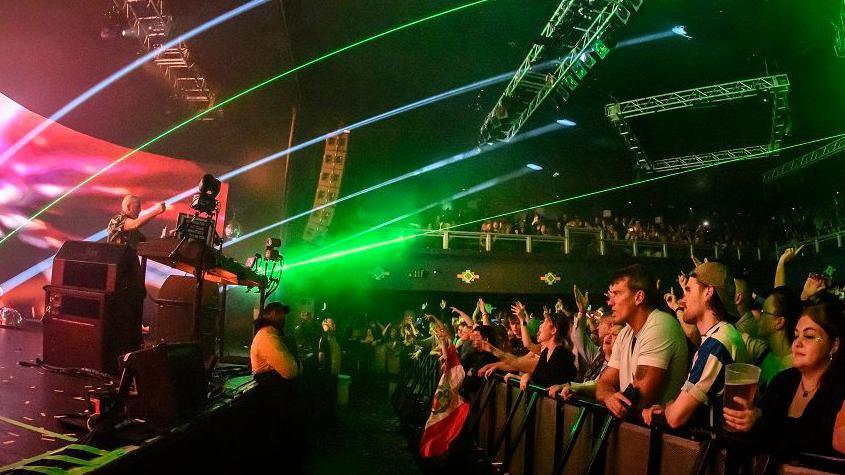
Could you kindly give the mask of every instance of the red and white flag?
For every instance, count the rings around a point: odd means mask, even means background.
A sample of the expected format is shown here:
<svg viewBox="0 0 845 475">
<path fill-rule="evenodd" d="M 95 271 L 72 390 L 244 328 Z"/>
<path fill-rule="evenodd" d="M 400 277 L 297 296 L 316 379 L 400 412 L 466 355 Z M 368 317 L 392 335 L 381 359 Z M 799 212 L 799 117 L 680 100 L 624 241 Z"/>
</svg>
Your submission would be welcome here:
<svg viewBox="0 0 845 475">
<path fill-rule="evenodd" d="M 445 454 L 448 450 L 451 443 L 460 433 L 469 412 L 470 404 L 461 397 L 458 392 L 465 377 L 465 373 L 454 345 L 449 345 L 446 351 L 445 361 L 442 366 L 440 380 L 433 398 L 431 412 L 420 441 L 420 453 L 422 457 L 434 457 Z"/>
</svg>

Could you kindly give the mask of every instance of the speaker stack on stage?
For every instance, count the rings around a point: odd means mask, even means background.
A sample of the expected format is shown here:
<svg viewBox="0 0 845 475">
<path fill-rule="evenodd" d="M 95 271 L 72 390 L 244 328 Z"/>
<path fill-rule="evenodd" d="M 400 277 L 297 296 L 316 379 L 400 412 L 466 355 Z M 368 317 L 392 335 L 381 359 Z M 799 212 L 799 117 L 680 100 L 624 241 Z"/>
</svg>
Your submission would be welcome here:
<svg viewBox="0 0 845 475">
<path fill-rule="evenodd" d="M 166 278 L 154 301 L 156 305 L 155 317 L 151 330 L 152 341 L 156 343 L 177 343 L 199 341 L 204 353 L 207 358 L 215 353 L 215 347 L 220 331 L 217 327 L 221 309 L 219 286 L 207 281 L 203 283 L 199 322 L 196 320 L 194 310 L 196 290 L 196 279 L 191 276 L 170 275 Z"/>
<path fill-rule="evenodd" d="M 117 373 L 119 355 L 142 348 L 141 328 L 144 297 L 146 293 L 143 275 L 136 252 L 130 246 L 69 240 L 60 249 L 54 260 L 51 285 L 46 286 L 46 308 L 43 333 L 43 362 L 49 365 L 74 368 L 89 368 L 113 374 Z"/>
</svg>

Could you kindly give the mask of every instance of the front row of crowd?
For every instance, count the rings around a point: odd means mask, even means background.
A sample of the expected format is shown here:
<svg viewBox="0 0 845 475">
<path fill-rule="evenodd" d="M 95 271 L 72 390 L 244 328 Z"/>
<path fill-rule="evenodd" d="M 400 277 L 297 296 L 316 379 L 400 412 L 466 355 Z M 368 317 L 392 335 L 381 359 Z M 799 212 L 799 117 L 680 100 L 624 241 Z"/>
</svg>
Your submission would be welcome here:
<svg viewBox="0 0 845 475">
<path fill-rule="evenodd" d="M 764 300 L 756 295 L 745 278 L 733 276 L 728 266 L 717 262 L 697 262 L 693 272 L 677 276 L 683 295 L 678 299 L 673 289 L 661 296 L 658 283 L 643 265 L 621 268 L 610 276 L 605 308 L 592 312 L 588 295 L 574 289 L 575 308 L 570 313 L 559 298 L 553 308 L 544 307 L 540 318 L 528 313 L 524 304 L 515 301 L 510 312 L 493 312 L 481 298 L 472 316 L 452 306 L 453 319 L 447 318 L 445 301 L 440 318 L 428 314 L 428 330 L 407 311 L 404 321 L 390 330 L 402 359 L 419 358 L 422 346 L 445 358 L 454 345 L 465 371 L 461 394 L 470 400 L 493 371 L 505 372 L 508 378 L 518 377 L 523 391 L 529 384 L 545 388 L 552 397 L 593 399 L 603 404 L 613 416 L 671 428 L 700 427 L 742 434 L 762 451 L 783 455 L 803 452 L 832 455 L 845 454 L 845 376 L 841 346 L 845 324 L 842 301 L 829 288 L 829 279 L 811 273 L 799 295 L 785 285 L 787 264 L 797 253 L 789 248 L 779 260 L 772 289 Z M 251 348 L 252 368 L 257 380 L 272 388 L 297 376 L 299 370 L 293 342 L 285 344 L 284 323 L 289 307 L 273 302 L 256 323 L 257 332 Z M 745 392 L 726 391 L 728 365 L 744 362 L 760 368 L 758 384 L 745 384 Z"/>
<path fill-rule="evenodd" d="M 747 280 L 734 277 L 724 263 L 700 262 L 689 275 L 681 274 L 678 279 L 684 295 L 678 300 L 673 291 L 659 298 L 657 283 L 643 266 L 635 265 L 613 272 L 606 295 L 608 311 L 589 312 L 589 295 L 574 289 L 577 312 L 568 312 L 560 299 L 553 309 L 544 307 L 542 318 L 534 318 L 519 301 L 512 306 L 510 315 L 501 312 L 492 319 L 489 306 L 480 299 L 473 317 L 452 306 L 453 320 L 444 322 L 430 315 L 435 351 L 445 355 L 449 345 L 455 345 L 466 374 L 460 393 L 469 399 L 481 386 L 484 379 L 496 371 L 506 372 L 506 378 L 519 378 L 522 390 L 529 384 L 546 388 L 550 396 L 590 398 L 604 404 L 614 416 L 676 429 L 693 426 L 742 433 L 763 451 L 782 455 L 802 452 L 832 455 L 845 454 L 845 372 L 842 367 L 843 307 L 839 299 L 824 291 L 825 279 L 811 274 L 800 296 L 785 286 L 785 265 L 794 254 L 789 249 L 779 263 L 773 291 L 755 303 Z M 746 385 L 744 397 L 733 393 L 726 396 L 726 368 L 733 363 L 753 364 L 761 369 L 757 387 Z M 411 319 L 406 319 L 402 332 L 414 331 Z"/>
</svg>

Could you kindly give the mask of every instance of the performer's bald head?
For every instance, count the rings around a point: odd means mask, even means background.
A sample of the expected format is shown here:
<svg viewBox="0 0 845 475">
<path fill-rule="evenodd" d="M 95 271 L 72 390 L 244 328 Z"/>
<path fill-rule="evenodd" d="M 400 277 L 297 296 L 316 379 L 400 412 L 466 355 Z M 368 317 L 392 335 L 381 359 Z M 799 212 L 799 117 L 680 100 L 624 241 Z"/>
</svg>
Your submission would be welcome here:
<svg viewBox="0 0 845 475">
<path fill-rule="evenodd" d="M 139 197 L 134 195 L 127 195 L 123 198 L 122 205 L 122 212 L 132 219 L 136 219 L 140 215 L 141 207 L 141 202 Z"/>
</svg>

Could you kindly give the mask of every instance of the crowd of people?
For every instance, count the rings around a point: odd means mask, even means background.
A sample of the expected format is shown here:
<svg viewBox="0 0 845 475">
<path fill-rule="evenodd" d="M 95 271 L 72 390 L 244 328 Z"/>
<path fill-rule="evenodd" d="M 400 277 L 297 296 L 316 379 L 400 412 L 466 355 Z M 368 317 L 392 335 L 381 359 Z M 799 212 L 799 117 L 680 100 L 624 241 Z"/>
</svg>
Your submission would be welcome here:
<svg viewBox="0 0 845 475">
<path fill-rule="evenodd" d="M 620 216 L 610 210 L 604 210 L 601 215 L 573 214 L 555 211 L 526 213 L 483 221 L 475 230 L 487 233 L 563 236 L 566 228 L 598 231 L 603 230 L 607 240 L 633 240 L 701 245 L 746 246 L 771 247 L 775 243 L 799 242 L 839 231 L 845 223 L 845 213 L 840 213 L 838 200 L 823 206 L 820 204 L 810 208 L 793 208 L 777 210 L 763 218 L 764 212 L 752 215 L 722 215 L 715 212 L 678 217 L 672 210 L 637 212 L 632 210 Z M 450 210 L 437 216 L 429 229 L 441 229 L 475 219 L 478 213 Z"/>
<path fill-rule="evenodd" d="M 521 302 L 514 302 L 509 312 L 494 310 L 480 298 L 472 315 L 451 306 L 451 318 L 429 314 L 426 318 L 432 327 L 428 345 L 418 337 L 416 345 L 445 359 L 448 347 L 454 347 L 466 372 L 459 393 L 469 401 L 494 371 L 518 380 L 523 391 L 529 384 L 542 387 L 551 397 L 594 399 L 616 417 L 677 430 L 693 427 L 744 434 L 747 442 L 765 452 L 780 456 L 802 452 L 842 456 L 845 450 L 845 371 L 841 345 L 845 330 L 842 300 L 829 287 L 831 282 L 823 275 L 810 275 L 800 293 L 785 286 L 786 269 L 796 253 L 789 248 L 779 260 L 772 289 L 751 289 L 746 278 L 734 276 L 726 265 L 718 262 L 699 262 L 689 274 L 680 273 L 677 283 L 683 293 L 661 292 L 647 268 L 636 264 L 611 274 L 604 307 L 591 311 L 589 294 L 574 288 L 574 308 L 567 308 L 562 299 L 531 314 Z M 759 367 L 759 377 L 738 393 L 727 373 L 737 363 Z"/>
<path fill-rule="evenodd" d="M 457 393 L 471 401 L 485 380 L 498 371 L 507 379 L 518 379 L 520 389 L 538 385 L 552 397 L 592 399 L 604 405 L 615 417 L 677 430 L 692 427 L 746 434 L 747 441 L 766 452 L 780 455 L 807 452 L 832 455 L 845 455 L 845 372 L 842 348 L 845 326 L 841 296 L 826 276 L 810 274 L 800 292 L 785 286 L 787 267 L 799 250 L 789 248 L 780 256 L 771 289 L 752 289 L 745 277 L 735 276 L 723 262 L 697 262 L 691 272 L 678 274 L 677 283 L 662 291 L 648 269 L 638 263 L 612 273 L 601 307 L 593 309 L 589 293 L 575 287 L 570 305 L 562 299 L 531 312 L 521 301 L 512 302 L 509 309 L 496 309 L 480 298 L 471 314 L 442 300 L 437 308 L 423 306 L 422 312 L 406 311 L 399 321 L 387 324 L 372 322 L 351 329 L 343 339 L 336 338 L 334 322 L 328 318 L 317 324 L 308 313 L 301 314 L 290 339 L 284 336 L 284 318 L 290 308 L 271 302 L 256 324 L 257 332 L 251 348 L 252 369 L 261 385 L 279 385 L 310 373 L 323 405 L 334 407 L 337 375 L 342 366 L 363 376 L 379 368 L 386 374 L 399 374 L 400 367 L 425 356 L 439 357 L 445 365 L 451 351 L 458 356 L 464 375 Z M 728 373 L 735 363 L 759 367 L 759 378 L 745 383 L 745 392 L 736 392 Z"/>
</svg>

